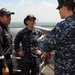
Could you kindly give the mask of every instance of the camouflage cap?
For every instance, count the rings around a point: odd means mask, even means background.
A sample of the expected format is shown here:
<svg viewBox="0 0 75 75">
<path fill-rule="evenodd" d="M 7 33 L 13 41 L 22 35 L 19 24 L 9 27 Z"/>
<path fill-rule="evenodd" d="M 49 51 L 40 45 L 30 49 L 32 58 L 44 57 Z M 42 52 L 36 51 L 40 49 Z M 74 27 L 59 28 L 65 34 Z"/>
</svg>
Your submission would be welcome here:
<svg viewBox="0 0 75 75">
<path fill-rule="evenodd" d="M 11 12 L 5 8 L 1 8 L 3 9 L 0 9 L 0 16 L 3 15 L 11 15 L 12 13 L 12 15 L 16 13 L 12 12 Z"/>
<path fill-rule="evenodd" d="M 59 9 L 62 5 L 63 4 L 70 1 L 71 0 L 58 0 L 58 5 L 57 9 Z"/>
<path fill-rule="evenodd" d="M 36 16 L 35 18 L 34 15 L 30 14 L 26 16 L 27 21 L 28 20 L 32 18 L 35 20 L 36 20 Z"/>
<path fill-rule="evenodd" d="M 36 17 L 34 15 L 30 14 L 29 15 L 28 14 L 24 20 L 24 24 L 27 25 L 26 21 L 29 20 L 33 18 L 35 21 L 36 19 Z"/>
</svg>

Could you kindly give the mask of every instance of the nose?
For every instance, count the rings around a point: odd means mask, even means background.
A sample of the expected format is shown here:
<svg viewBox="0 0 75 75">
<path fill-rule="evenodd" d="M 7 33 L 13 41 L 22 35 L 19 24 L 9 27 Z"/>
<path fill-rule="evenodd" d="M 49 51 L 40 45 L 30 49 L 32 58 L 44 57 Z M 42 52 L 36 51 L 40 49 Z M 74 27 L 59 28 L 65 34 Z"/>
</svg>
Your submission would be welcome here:
<svg viewBox="0 0 75 75">
<path fill-rule="evenodd" d="M 11 20 L 11 16 L 10 15 L 9 20 Z"/>
</svg>

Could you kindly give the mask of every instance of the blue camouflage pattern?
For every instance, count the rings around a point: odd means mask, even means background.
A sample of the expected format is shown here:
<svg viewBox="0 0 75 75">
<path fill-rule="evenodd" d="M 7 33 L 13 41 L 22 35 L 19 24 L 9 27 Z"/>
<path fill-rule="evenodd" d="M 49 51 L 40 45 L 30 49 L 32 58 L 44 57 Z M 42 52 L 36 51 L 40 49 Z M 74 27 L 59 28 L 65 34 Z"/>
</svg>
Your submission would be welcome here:
<svg viewBox="0 0 75 75">
<path fill-rule="evenodd" d="M 20 51 L 20 42 L 22 45 L 22 49 L 21 49 L 24 53 L 24 55 L 25 56 L 21 57 L 21 71 L 22 75 L 34 75 L 39 75 L 39 63 L 36 61 L 39 59 L 37 55 L 36 54 L 37 47 L 38 43 L 38 38 L 43 34 L 40 30 L 35 28 L 33 31 L 31 31 L 27 28 L 29 27 L 25 27 L 25 28 L 18 32 L 15 38 L 14 45 L 15 43 L 14 48 L 14 49 L 17 53 L 18 52 Z M 30 74 L 30 70 L 31 70 L 31 74 Z"/>
<path fill-rule="evenodd" d="M 39 47 L 40 50 L 46 52 L 52 52 L 50 51 L 55 50 L 55 66 L 54 64 L 55 70 L 54 68 L 55 72 L 55 75 L 75 75 L 75 15 L 73 15 L 66 18 L 66 19 L 58 23 L 57 24 L 50 33 L 49 33 L 44 41 L 40 42 Z"/>
</svg>

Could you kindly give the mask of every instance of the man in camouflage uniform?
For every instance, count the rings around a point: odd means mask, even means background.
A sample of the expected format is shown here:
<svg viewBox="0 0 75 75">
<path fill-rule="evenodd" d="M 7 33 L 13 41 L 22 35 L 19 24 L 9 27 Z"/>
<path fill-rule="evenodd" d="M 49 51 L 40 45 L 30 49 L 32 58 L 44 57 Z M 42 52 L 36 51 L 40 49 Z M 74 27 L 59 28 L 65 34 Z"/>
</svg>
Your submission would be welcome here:
<svg viewBox="0 0 75 75">
<path fill-rule="evenodd" d="M 8 11 L 6 8 L 1 8 L 0 11 L 0 75 L 12 75 L 13 69 L 11 58 L 12 52 L 12 40 L 11 33 L 10 33 L 8 25 L 10 24 L 11 19 L 11 15 L 15 13 L 13 12 Z"/>
<path fill-rule="evenodd" d="M 21 72 L 22 74 L 20 75 L 39 75 L 39 63 L 37 61 L 38 56 L 36 54 L 36 48 L 38 44 L 38 40 L 37 40 L 42 34 L 43 33 L 39 30 L 35 28 L 34 27 L 35 21 L 36 19 L 33 15 L 29 14 L 29 16 L 28 14 L 24 20 L 24 24 L 27 26 L 19 32 L 18 33 L 16 36 L 14 43 L 15 44 L 14 48 L 17 52 L 21 58 Z M 19 46 L 20 42 L 22 45 L 22 51 L 20 48 L 20 44 Z M 31 74 L 30 72 L 31 70 Z"/>
<path fill-rule="evenodd" d="M 75 13 L 74 15 L 75 11 L 75 1 L 71 0 L 58 0 L 59 6 L 56 8 L 59 9 L 59 12 L 62 19 L 64 19 L 64 18 L 66 19 L 58 23 L 57 24 L 54 28 L 49 34 L 50 35 L 47 35 L 45 40 L 39 44 L 39 49 L 37 50 L 37 54 L 41 54 L 41 51 L 47 51 L 45 52 L 49 51 L 56 50 L 55 55 L 55 68 L 54 72 L 55 70 L 55 75 L 75 75 Z"/>
</svg>

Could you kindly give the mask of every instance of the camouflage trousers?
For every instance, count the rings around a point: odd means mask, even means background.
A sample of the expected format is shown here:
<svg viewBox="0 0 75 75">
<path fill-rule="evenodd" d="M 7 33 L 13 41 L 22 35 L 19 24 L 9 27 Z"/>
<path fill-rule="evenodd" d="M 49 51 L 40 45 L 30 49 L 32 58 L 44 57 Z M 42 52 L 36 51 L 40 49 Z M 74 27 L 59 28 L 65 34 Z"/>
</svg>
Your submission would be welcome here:
<svg viewBox="0 0 75 75">
<path fill-rule="evenodd" d="M 36 59 L 25 59 L 27 60 L 23 59 L 21 61 L 21 75 L 39 75 L 39 64 Z"/>
</svg>

